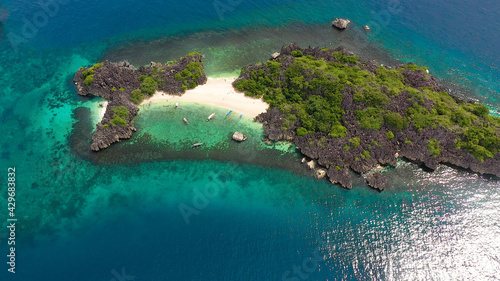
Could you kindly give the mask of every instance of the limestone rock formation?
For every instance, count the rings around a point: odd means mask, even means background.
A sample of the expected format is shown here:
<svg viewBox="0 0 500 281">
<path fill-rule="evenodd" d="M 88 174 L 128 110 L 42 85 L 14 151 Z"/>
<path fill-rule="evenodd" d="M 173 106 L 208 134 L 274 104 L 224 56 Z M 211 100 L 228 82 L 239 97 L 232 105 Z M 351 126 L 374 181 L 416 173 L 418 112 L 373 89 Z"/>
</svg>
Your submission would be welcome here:
<svg viewBox="0 0 500 281">
<path fill-rule="evenodd" d="M 332 25 L 339 29 L 345 29 L 347 28 L 349 23 L 350 23 L 350 20 L 336 18 L 332 23 Z"/>
<path fill-rule="evenodd" d="M 326 171 L 323 169 L 319 169 L 317 170 L 316 171 L 316 177 L 319 179 L 321 179 L 325 177 L 326 175 Z"/>
<path fill-rule="evenodd" d="M 333 137 L 327 132 L 317 132 L 299 136 L 296 131 L 303 125 L 301 118 L 288 118 L 289 114 L 278 106 L 272 107 L 254 119 L 263 124 L 265 136 L 274 141 L 292 141 L 308 163 L 315 163 L 325 170 L 331 183 L 338 183 L 346 188 L 352 188 L 350 169 L 358 174 L 365 174 L 379 165 L 398 166 L 398 159 L 402 157 L 433 170 L 441 163 L 470 170 L 479 173 L 500 176 L 500 152 L 480 160 L 464 149 L 457 149 L 456 143 L 459 138 L 465 140 L 464 136 L 451 129 L 440 126 L 428 125 L 419 129 L 413 124 L 403 125 L 400 130 L 394 128 L 384 120 L 380 128 L 376 130 L 362 127 L 355 112 L 365 109 L 367 105 L 355 100 L 357 89 L 345 86 L 342 90 L 342 100 L 340 106 L 345 112 L 341 120 L 348 132 L 342 137 Z M 379 70 L 385 68 L 386 71 L 397 71 L 404 86 L 416 89 L 413 93 L 407 90 L 394 94 L 390 94 L 390 100 L 383 110 L 406 116 L 412 109 L 419 108 L 424 112 L 431 112 L 436 105 L 436 101 L 423 95 L 424 90 L 439 92 L 445 98 L 446 89 L 424 68 L 409 64 L 390 67 L 381 65 L 373 61 L 364 61 L 360 59 L 357 64 L 361 70 L 377 74 Z M 281 65 L 280 72 L 276 79 L 279 83 L 286 83 L 285 71 L 297 60 L 291 53 L 299 51 L 305 57 L 310 56 L 328 63 L 340 63 L 332 53 L 336 53 L 345 56 L 354 56 L 351 52 L 342 47 L 331 49 L 311 48 L 302 48 L 296 44 L 292 43 L 282 47 L 278 61 Z M 233 84 L 241 80 L 252 80 L 251 73 L 262 70 L 266 72 L 268 67 L 264 64 L 252 64 L 244 68 L 240 76 Z M 382 174 L 376 173 L 365 178 L 371 186 L 380 190 L 384 189 L 386 181 Z M 429 150 L 430 139 L 439 143 L 440 151 L 436 156 Z M 460 105 L 470 104 L 469 108 L 473 108 L 474 104 L 449 95 L 446 101 L 453 101 Z M 387 87 L 380 85 L 379 91 L 389 96 Z M 315 76 L 304 75 L 306 83 L 311 83 Z M 415 94 L 425 97 L 416 100 Z M 477 114 L 477 121 L 485 119 Z M 476 114 L 469 109 L 467 115 Z M 352 144 L 357 139 L 357 145 Z M 389 137 L 389 132 L 394 136 Z"/>
<path fill-rule="evenodd" d="M 387 184 L 387 180 L 381 173 L 377 172 L 372 172 L 374 173 L 370 173 L 367 177 L 367 182 L 369 186 L 376 189 L 381 191 L 384 190 Z"/>
<path fill-rule="evenodd" d="M 232 135 L 232 139 L 236 141 L 241 142 L 247 140 L 248 138 L 247 136 L 240 132 L 236 132 Z"/>
</svg>

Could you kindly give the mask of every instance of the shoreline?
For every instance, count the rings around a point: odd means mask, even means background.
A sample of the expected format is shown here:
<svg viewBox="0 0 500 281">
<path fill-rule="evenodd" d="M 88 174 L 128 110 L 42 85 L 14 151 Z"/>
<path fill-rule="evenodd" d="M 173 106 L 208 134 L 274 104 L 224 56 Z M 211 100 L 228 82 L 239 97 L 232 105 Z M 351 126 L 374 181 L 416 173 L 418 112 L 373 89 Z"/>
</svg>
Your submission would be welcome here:
<svg viewBox="0 0 500 281">
<path fill-rule="evenodd" d="M 246 117 L 254 118 L 261 113 L 266 112 L 270 104 L 265 103 L 262 99 L 257 99 L 245 96 L 244 93 L 237 90 L 232 86 L 232 82 L 236 79 L 235 77 L 223 78 L 213 78 L 209 77 L 206 83 L 195 88 L 187 91 L 182 95 L 174 95 L 160 91 L 156 91 L 154 95 L 148 99 L 146 99 L 139 105 L 146 105 L 150 103 L 169 102 L 179 102 L 179 106 L 182 106 L 181 102 L 191 102 L 205 104 L 219 107 L 231 110 Z"/>
</svg>

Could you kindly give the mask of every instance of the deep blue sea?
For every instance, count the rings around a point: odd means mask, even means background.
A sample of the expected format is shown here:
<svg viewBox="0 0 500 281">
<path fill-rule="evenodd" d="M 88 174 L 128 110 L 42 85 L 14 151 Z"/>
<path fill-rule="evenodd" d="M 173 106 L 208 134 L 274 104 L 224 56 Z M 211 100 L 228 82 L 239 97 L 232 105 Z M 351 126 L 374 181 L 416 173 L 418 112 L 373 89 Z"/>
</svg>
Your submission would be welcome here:
<svg viewBox="0 0 500 281">
<path fill-rule="evenodd" d="M 315 178 L 302 166 L 293 146 L 262 147 L 260 141 L 250 141 L 239 147 L 227 144 L 227 134 L 236 127 L 245 128 L 253 139 L 259 139 L 263 130 L 250 120 L 215 122 L 210 147 L 195 151 L 186 149 L 181 141 L 193 137 L 176 129 L 166 107 L 151 108 L 137 119 L 138 133 L 130 140 L 118 144 L 97 156 L 87 153 L 88 139 L 99 116 L 98 100 L 78 97 L 71 80 L 77 68 L 105 60 L 115 61 L 128 60 L 137 67 L 153 61 L 167 62 L 195 50 L 205 54 L 206 74 L 211 77 L 234 77 L 243 65 L 266 59 L 286 43 L 296 42 L 303 46 L 334 47 L 344 45 L 363 58 L 371 58 L 385 64 L 412 62 L 426 66 L 453 94 L 483 102 L 497 115 L 500 108 L 500 2 L 495 0 L 414 0 L 326 1 L 242 0 L 189 1 L 1 0 L 0 5 L 0 174 L 0 280 L 40 281 L 51 280 L 95 281 L 158 280 L 500 280 L 500 182 L 498 178 L 482 176 L 442 165 L 431 174 L 414 164 L 401 161 L 398 167 L 387 170 L 389 189 L 380 193 L 365 186 L 360 175 L 354 175 L 354 190 L 346 190 Z M 8 272 L 9 250 L 7 187 L 9 166 L 16 168 L 16 189 L 15 274 Z M 334 17 L 349 18 L 353 24 L 341 33 L 329 26 Z M 191 105 L 182 110 L 205 116 L 205 111 L 219 110 Z M 371 33 L 362 30 L 366 23 L 372 27 Z"/>
</svg>

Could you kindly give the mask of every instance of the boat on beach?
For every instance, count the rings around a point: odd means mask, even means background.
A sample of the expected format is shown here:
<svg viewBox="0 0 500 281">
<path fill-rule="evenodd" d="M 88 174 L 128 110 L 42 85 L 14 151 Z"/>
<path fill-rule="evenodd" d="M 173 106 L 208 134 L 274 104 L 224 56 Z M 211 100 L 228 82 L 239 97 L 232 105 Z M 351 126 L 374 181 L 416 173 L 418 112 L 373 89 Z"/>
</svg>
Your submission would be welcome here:
<svg viewBox="0 0 500 281">
<path fill-rule="evenodd" d="M 189 124 L 189 120 L 188 122 L 187 118 L 183 118 L 183 121 L 185 124 Z"/>
<path fill-rule="evenodd" d="M 216 113 L 213 113 L 209 115 L 207 119 L 207 121 L 209 121 L 214 118 L 215 114 Z"/>
</svg>

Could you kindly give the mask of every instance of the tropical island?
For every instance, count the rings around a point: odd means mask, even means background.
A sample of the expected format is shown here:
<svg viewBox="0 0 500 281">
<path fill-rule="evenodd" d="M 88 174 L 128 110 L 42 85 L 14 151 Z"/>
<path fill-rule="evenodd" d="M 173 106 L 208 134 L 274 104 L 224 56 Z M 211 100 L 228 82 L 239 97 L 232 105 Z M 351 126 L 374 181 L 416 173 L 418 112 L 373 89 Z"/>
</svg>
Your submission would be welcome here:
<svg viewBox="0 0 500 281">
<path fill-rule="evenodd" d="M 365 176 L 369 185 L 380 190 L 384 189 L 386 180 L 377 167 L 381 165 L 396 166 L 399 156 L 421 164 L 434 171 L 440 162 L 480 173 L 500 176 L 500 118 L 491 116 L 486 106 L 450 96 L 425 67 L 420 67 L 412 63 L 391 68 L 372 61 L 364 61 L 342 47 L 333 49 L 310 48 L 304 49 L 295 44 L 287 44 L 270 61 L 250 65 L 243 68 L 240 75 L 232 84 L 234 88 L 257 100 L 266 102 L 270 107 L 255 118 L 263 124 L 266 137 L 273 141 L 287 140 L 294 143 L 309 162 L 321 166 L 317 171 L 328 177 L 331 183 L 338 183 L 347 188 L 352 188 L 350 169 Z M 126 62 L 120 63 L 104 62 L 78 71 L 74 78 L 79 94 L 100 96 L 109 100 L 103 119 L 97 126 L 93 136 L 91 148 L 96 152 L 123 138 L 129 138 L 134 130 L 133 118 L 138 112 L 137 104 L 157 91 L 180 96 L 186 91 L 207 82 L 201 55 L 195 52 L 176 61 L 165 64 L 154 63 L 136 69 Z"/>
<path fill-rule="evenodd" d="M 156 91 L 164 91 L 176 95 L 181 95 L 186 91 L 206 82 L 207 78 L 203 68 L 202 55 L 196 52 L 192 52 L 176 61 L 172 61 L 165 64 L 153 62 L 147 66 L 142 66 L 138 69 L 126 61 L 118 63 L 108 62 L 97 63 L 90 67 L 81 67 L 76 73 L 73 80 L 77 88 L 78 94 L 84 96 L 90 95 L 105 98 L 108 102 L 103 118 L 97 125 L 92 137 L 91 150 L 98 151 L 105 148 L 121 139 L 129 139 L 136 130 L 132 123 L 139 110 L 138 105 L 146 98 L 153 96 Z"/>
</svg>

